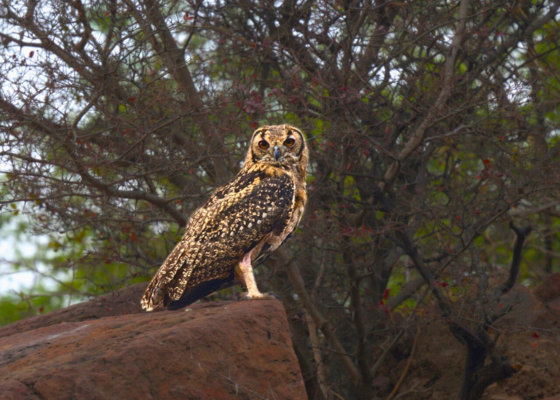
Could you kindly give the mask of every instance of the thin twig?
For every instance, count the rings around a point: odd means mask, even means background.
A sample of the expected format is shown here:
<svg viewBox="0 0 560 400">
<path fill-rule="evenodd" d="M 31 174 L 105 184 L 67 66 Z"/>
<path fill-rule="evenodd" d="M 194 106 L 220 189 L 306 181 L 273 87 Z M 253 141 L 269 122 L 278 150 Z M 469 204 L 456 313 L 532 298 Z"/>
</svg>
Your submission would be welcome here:
<svg viewBox="0 0 560 400">
<path fill-rule="evenodd" d="M 404 370 L 399 380 L 395 386 L 393 390 L 389 395 L 386 400 L 391 400 L 395 395 L 398 391 L 409 369 L 414 355 L 418 340 L 420 330 L 417 327 L 417 329 L 412 349 L 406 365 Z"/>
</svg>

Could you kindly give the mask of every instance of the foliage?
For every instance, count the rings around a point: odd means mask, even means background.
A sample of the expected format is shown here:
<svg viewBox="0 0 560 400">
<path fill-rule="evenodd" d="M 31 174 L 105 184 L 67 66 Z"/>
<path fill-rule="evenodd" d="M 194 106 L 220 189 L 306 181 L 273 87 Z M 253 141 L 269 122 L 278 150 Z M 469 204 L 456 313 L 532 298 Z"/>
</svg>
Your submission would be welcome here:
<svg viewBox="0 0 560 400">
<path fill-rule="evenodd" d="M 5 179 L 1 204 L 3 215 L 28 214 L 32 233 L 50 235 L 52 248 L 64 255 L 49 262 L 53 273 L 70 270 L 56 290 L 57 297 L 74 293 L 84 297 L 149 278 L 176 243 L 187 218 L 213 190 L 238 172 L 252 130 L 262 124 L 292 123 L 306 131 L 311 156 L 307 213 L 295 236 L 260 273 L 260 285 L 282 295 L 310 398 L 372 398 L 382 343 L 394 343 L 436 301 L 453 334 L 471 351 L 475 370 L 467 371 L 460 398 L 477 398 L 486 387 L 471 380 L 488 358 L 498 360 L 489 329 L 504 313 L 492 307 L 508 290 L 504 283 L 519 276 L 525 284 L 537 283 L 554 270 L 554 257 L 560 250 L 558 242 L 558 84 L 557 19 L 559 2 L 462 0 L 391 1 L 195 2 L 140 0 L 23 2 L 2 0 L 0 7 L 0 155 Z M 527 247 L 523 257 L 513 251 L 513 239 Z M 11 303 L 3 303 L 2 314 L 10 312 Z M 421 290 L 426 283 L 432 297 Z M 523 227 L 534 228 L 529 237 Z M 47 301 L 53 307 L 63 304 Z"/>
</svg>

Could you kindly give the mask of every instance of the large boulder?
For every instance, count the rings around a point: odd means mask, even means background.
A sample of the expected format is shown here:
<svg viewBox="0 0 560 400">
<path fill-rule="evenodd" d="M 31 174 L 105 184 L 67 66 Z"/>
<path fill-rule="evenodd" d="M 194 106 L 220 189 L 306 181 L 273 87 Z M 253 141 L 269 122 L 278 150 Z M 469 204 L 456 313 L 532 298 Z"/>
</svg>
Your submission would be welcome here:
<svg viewBox="0 0 560 400">
<path fill-rule="evenodd" d="M 77 322 L 111 316 L 141 313 L 140 298 L 149 283 L 145 282 L 130 286 L 120 290 L 95 297 L 91 300 L 80 303 L 58 310 L 45 314 L 26 318 L 8 325 L 4 327 L 0 328 L 0 338 L 38 328 L 58 324 L 64 322 Z M 155 311 L 163 310 L 160 308 Z"/>
<path fill-rule="evenodd" d="M 285 313 L 281 303 L 276 300 L 239 302 L 218 302 L 193 305 L 187 311 L 148 313 L 135 313 L 97 318 L 91 316 L 84 321 L 51 323 L 53 319 L 42 319 L 48 326 L 39 327 L 39 319 L 31 320 L 32 329 L 28 329 L 23 320 L 19 325 L 19 333 L 7 326 L 0 332 L 0 385 L 1 399 L 193 399 L 305 399 L 306 395 L 301 373 L 293 350 Z"/>
</svg>

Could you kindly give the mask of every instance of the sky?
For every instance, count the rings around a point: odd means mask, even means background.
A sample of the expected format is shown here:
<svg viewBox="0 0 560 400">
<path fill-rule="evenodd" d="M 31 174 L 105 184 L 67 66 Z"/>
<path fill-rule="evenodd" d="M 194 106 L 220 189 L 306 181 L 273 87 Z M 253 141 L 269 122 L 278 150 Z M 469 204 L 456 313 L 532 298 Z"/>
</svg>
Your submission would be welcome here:
<svg viewBox="0 0 560 400">
<path fill-rule="evenodd" d="M 18 221 L 17 218 L 13 218 L 9 223 L 5 224 L 0 227 L 0 296 L 8 294 L 15 294 L 21 290 L 30 288 L 34 286 L 38 277 L 36 273 L 28 271 L 13 272 L 12 262 L 17 259 L 18 252 L 31 260 L 38 249 L 36 245 L 49 243 L 47 236 L 33 236 L 27 233 L 21 234 L 19 238 L 16 234 Z M 45 269 L 44 265 L 39 263 L 33 267 L 40 270 Z"/>
</svg>

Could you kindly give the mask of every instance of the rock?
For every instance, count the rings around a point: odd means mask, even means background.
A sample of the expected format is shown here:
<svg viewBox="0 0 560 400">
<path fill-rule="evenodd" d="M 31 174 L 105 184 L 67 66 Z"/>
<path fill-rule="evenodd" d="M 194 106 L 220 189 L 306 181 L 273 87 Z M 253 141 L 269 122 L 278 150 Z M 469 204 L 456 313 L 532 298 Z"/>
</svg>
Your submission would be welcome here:
<svg viewBox="0 0 560 400">
<path fill-rule="evenodd" d="M 531 291 L 519 284 L 515 284 L 508 294 L 503 295 L 500 301 L 501 309 L 509 310 L 505 318 L 508 321 L 515 325 L 516 324 L 520 326 L 531 326 L 535 324 L 538 319 L 548 314 L 547 308 L 538 299 Z"/>
<path fill-rule="evenodd" d="M 558 298 L 554 300 L 547 303 L 547 306 L 549 310 L 558 315 L 560 315 L 560 298 Z"/>
<path fill-rule="evenodd" d="M 560 316 L 560 273 L 556 273 L 551 275 L 539 286 L 533 291 L 534 296 L 546 305 L 546 307 L 549 311 L 557 316 Z M 558 328 L 558 320 L 554 328 Z"/>
<path fill-rule="evenodd" d="M 502 394 L 504 395 L 495 395 L 491 397 L 491 400 L 524 400 L 520 397 L 516 396 L 510 396 L 506 394 Z"/>
<path fill-rule="evenodd" d="M 541 285 L 534 289 L 533 293 L 541 302 L 546 303 L 560 297 L 560 273 L 555 273 L 546 278 Z"/>
<path fill-rule="evenodd" d="M 84 302 L 62 309 L 45 314 L 24 319 L 0 328 L 0 338 L 38 328 L 66 322 L 77 322 L 109 316 L 133 314 L 142 312 L 139 300 L 148 284 L 147 282 L 134 285 L 109 294 L 96 297 L 92 300 Z"/>
<path fill-rule="evenodd" d="M 28 327 L 24 319 L 19 325 L 22 332 L 16 333 L 5 328 L 0 343 L 0 391 L 3 399 L 184 399 L 307 399 L 299 366 L 293 350 L 284 309 L 278 300 L 205 303 L 191 306 L 190 311 L 139 313 L 78 321 L 54 323 L 38 328 L 39 320 L 34 319 Z M 67 310 L 65 315 L 75 315 Z M 86 312 L 79 315 L 90 315 Z"/>
<path fill-rule="evenodd" d="M 559 314 L 552 312 L 551 307 L 558 299 L 544 305 L 527 289 L 516 285 L 508 295 L 501 298 L 501 309 L 510 311 L 506 316 L 496 321 L 490 333 L 498 348 L 500 356 L 508 357 L 512 364 L 522 368 L 510 378 L 499 381 L 488 387 L 480 400 L 510 400 L 554 398 L 560 393 L 560 363 L 558 363 L 558 346 L 560 342 L 560 332 L 558 328 Z M 417 398 L 434 399 L 455 399 L 462 383 L 465 365 L 466 348 L 452 334 L 446 319 L 433 317 L 426 312 L 427 317 L 418 320 L 419 334 L 416 350 L 412 358 L 410 367 L 399 393 L 413 391 L 417 393 Z M 380 376 L 390 376 L 390 381 L 393 387 L 400 378 L 410 356 L 413 341 L 404 334 L 403 338 L 379 370 Z M 462 322 L 471 329 L 477 326 L 466 318 Z M 386 399 L 388 393 L 379 391 L 376 395 Z"/>
</svg>

